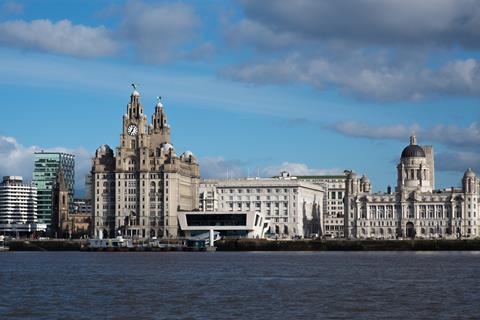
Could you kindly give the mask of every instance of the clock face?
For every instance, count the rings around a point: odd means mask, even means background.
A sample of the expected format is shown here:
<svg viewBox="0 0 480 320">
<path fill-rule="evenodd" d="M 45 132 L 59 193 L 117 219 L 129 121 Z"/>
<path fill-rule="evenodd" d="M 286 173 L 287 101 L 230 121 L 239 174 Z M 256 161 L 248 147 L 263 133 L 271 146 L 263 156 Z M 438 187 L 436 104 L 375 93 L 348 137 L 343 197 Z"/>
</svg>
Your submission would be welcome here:
<svg viewBox="0 0 480 320">
<path fill-rule="evenodd" d="M 127 131 L 130 136 L 134 136 L 138 134 L 138 127 L 134 124 L 130 124 L 128 127 Z"/>
</svg>

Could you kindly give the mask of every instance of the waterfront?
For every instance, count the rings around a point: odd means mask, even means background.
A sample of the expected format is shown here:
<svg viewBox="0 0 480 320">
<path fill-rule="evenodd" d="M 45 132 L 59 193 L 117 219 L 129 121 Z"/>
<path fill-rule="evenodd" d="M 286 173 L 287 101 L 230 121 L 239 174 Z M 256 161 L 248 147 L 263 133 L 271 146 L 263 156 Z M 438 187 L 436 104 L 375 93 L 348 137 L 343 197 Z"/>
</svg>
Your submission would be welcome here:
<svg viewBox="0 0 480 320">
<path fill-rule="evenodd" d="M 305 319 L 403 319 L 407 317 L 421 319 L 478 319 L 480 315 L 480 294 L 477 284 L 480 278 L 478 271 L 480 252 L 257 252 L 245 253 L 231 252 L 203 253 L 93 253 L 71 252 L 8 252 L 0 255 L 2 298 L 0 302 L 0 319 L 125 319 L 133 317 L 139 319 Z"/>
</svg>

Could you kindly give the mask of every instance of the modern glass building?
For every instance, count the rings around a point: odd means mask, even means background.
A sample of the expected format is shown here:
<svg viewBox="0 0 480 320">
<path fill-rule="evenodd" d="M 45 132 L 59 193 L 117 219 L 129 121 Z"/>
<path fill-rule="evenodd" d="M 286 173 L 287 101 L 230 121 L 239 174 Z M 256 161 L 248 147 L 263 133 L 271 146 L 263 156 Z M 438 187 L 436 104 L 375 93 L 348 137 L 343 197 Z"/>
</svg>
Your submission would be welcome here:
<svg viewBox="0 0 480 320">
<path fill-rule="evenodd" d="M 69 189 L 69 204 L 71 207 L 68 211 L 73 212 L 73 206 L 75 166 L 75 156 L 70 154 L 54 152 L 36 152 L 34 158 L 33 184 L 37 189 L 37 216 L 38 222 L 47 224 L 47 228 L 49 228 L 51 224 L 52 214 L 52 203 L 53 195 L 52 193 L 58 173 L 63 170 L 65 182 Z"/>
</svg>

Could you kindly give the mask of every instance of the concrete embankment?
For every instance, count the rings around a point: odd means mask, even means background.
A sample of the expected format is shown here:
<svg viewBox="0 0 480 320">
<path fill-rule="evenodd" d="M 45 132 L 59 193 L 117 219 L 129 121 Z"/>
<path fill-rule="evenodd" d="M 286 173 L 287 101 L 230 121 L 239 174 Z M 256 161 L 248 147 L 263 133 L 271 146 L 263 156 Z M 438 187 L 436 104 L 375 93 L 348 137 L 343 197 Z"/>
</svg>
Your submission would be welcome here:
<svg viewBox="0 0 480 320">
<path fill-rule="evenodd" d="M 10 251 L 79 251 L 87 246 L 87 240 L 13 240 L 6 243 L 6 244 L 10 249 Z"/>
<path fill-rule="evenodd" d="M 240 240 L 222 240 L 215 243 L 218 251 L 451 251 L 475 251 L 480 250 L 480 240 L 384 240 L 323 240 L 275 241 L 262 240 L 238 239 Z"/>
<path fill-rule="evenodd" d="M 221 240 L 216 242 L 217 251 L 480 251 L 480 240 L 389 240 L 385 241 L 381 240 L 310 240 L 284 241 L 280 240 L 276 241 L 245 239 L 234 239 L 230 240 Z M 99 250 L 89 250 L 87 241 L 83 240 L 13 240 L 6 243 L 11 251 L 112 251 L 107 249 Z M 146 248 L 138 247 L 117 251 L 179 251 L 154 248 Z"/>
</svg>

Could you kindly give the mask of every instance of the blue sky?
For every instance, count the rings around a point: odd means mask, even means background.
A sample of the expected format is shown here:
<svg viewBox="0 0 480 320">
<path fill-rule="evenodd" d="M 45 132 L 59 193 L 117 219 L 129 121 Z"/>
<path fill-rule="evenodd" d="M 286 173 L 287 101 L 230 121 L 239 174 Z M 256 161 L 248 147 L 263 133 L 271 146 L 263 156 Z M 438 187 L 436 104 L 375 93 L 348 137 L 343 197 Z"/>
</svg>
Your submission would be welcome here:
<svg viewBox="0 0 480 320">
<path fill-rule="evenodd" d="M 114 149 L 118 144 L 122 120 L 133 82 L 138 83 L 147 114 L 153 113 L 156 96 L 161 95 L 172 127 L 172 139 L 178 153 L 189 149 L 199 158 L 203 177 L 247 176 L 257 173 L 267 177 L 287 168 L 295 174 L 328 174 L 350 169 L 370 176 L 375 190 L 384 190 L 396 181 L 396 162 L 410 134 L 416 132 L 420 144 L 432 144 L 436 152 L 437 187 L 457 186 L 466 168 L 480 169 L 480 136 L 479 111 L 480 81 L 480 3 L 468 0 L 384 1 L 377 0 L 341 1 L 312 0 L 292 1 L 43 1 L 0 1 L 0 84 L 2 123 L 0 130 L 0 175 L 19 174 L 31 179 L 32 153 L 41 149 L 74 152 L 77 156 L 77 190 L 82 188 L 82 177 L 89 169 L 90 159 L 99 145 L 107 143 Z"/>
</svg>

